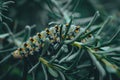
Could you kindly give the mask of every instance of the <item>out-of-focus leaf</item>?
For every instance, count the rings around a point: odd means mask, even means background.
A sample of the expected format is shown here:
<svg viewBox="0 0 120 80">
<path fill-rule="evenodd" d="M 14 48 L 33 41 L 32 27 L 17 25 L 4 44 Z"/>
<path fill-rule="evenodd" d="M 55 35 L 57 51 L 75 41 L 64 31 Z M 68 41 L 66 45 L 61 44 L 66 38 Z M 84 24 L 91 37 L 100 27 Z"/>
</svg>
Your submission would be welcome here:
<svg viewBox="0 0 120 80">
<path fill-rule="evenodd" d="M 7 33 L 4 33 L 6 34 L 0 34 L 0 38 L 3 39 L 11 34 Z"/>
</svg>

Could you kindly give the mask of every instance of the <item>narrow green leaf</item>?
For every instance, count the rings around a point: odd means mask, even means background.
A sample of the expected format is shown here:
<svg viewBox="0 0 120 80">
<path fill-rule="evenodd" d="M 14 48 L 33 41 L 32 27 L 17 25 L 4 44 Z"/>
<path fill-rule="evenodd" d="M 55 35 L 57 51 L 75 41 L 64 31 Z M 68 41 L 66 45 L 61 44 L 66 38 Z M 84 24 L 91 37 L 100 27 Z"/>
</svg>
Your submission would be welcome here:
<svg viewBox="0 0 120 80">
<path fill-rule="evenodd" d="M 3 39 L 11 34 L 7 33 L 4 33 L 6 34 L 0 34 L 0 38 Z"/>
<path fill-rule="evenodd" d="M 91 27 L 91 26 L 100 15 L 99 11 L 96 11 L 96 12 L 93 17 L 91 21 L 89 23 L 85 30 L 85 31 Z"/>
<path fill-rule="evenodd" d="M 42 66 L 45 77 L 45 80 L 48 80 L 48 77 L 46 69 L 44 65 L 42 64 L 41 63 Z"/>
<path fill-rule="evenodd" d="M 74 50 L 74 46 L 69 54 L 68 52 L 68 55 L 62 58 L 59 62 L 60 63 L 64 62 L 73 52 Z"/>
<path fill-rule="evenodd" d="M 44 47 L 42 51 L 41 56 L 43 56 L 49 47 L 50 43 L 49 39 L 47 37 L 44 43 Z"/>
<path fill-rule="evenodd" d="M 80 49 L 75 53 L 74 53 L 66 59 L 66 61 L 70 61 L 74 59 L 79 55 L 77 54 L 80 54 L 81 49 Z"/>
<path fill-rule="evenodd" d="M 5 3 L 4 1 L 2 5 L 8 5 L 12 3 L 16 3 L 13 1 L 6 1 Z"/>
<path fill-rule="evenodd" d="M 28 72 L 29 73 L 30 73 L 37 68 L 40 63 L 39 61 L 38 63 L 33 66 Z"/>
<path fill-rule="evenodd" d="M 99 78 L 103 79 L 106 75 L 106 73 L 103 67 L 99 61 L 97 59 L 93 52 L 89 47 L 88 50 L 89 48 L 88 52 L 93 62 L 99 71 L 100 75 Z"/>
<path fill-rule="evenodd" d="M 99 30 L 96 35 L 97 36 L 101 33 L 104 27 L 110 22 L 112 17 L 108 17 L 103 24 Z"/>
<path fill-rule="evenodd" d="M 65 68 L 65 67 L 58 64 L 54 64 L 56 63 L 52 64 L 56 67 L 61 68 L 59 69 L 67 70 L 67 68 Z"/>
<path fill-rule="evenodd" d="M 68 33 L 72 23 L 72 17 L 70 21 L 66 26 L 65 24 L 66 28 L 66 31 L 64 37 L 65 35 L 64 39 L 65 39 Z"/>
<path fill-rule="evenodd" d="M 62 71 L 58 70 L 57 70 L 60 75 L 62 80 L 66 80 L 65 76 Z"/>
<path fill-rule="evenodd" d="M 48 70 L 50 74 L 54 77 L 58 77 L 59 76 L 57 71 L 56 71 L 50 67 L 48 67 Z"/>
<path fill-rule="evenodd" d="M 94 33 L 100 29 L 100 27 L 96 27 L 96 28 L 87 33 L 80 37 L 80 39 L 82 39 L 93 33 Z"/>
<path fill-rule="evenodd" d="M 27 41 L 30 36 L 31 32 L 31 30 L 30 26 L 27 25 L 25 28 L 25 32 L 24 35 L 25 35 L 23 39 L 23 42 Z"/>
<path fill-rule="evenodd" d="M 4 50 L 1 50 L 0 53 L 3 53 L 16 50 L 18 48 L 16 47 L 8 49 Z"/>
<path fill-rule="evenodd" d="M 0 61 L 0 65 L 1 64 L 7 60 L 13 55 L 11 54 L 8 55 Z"/>
</svg>

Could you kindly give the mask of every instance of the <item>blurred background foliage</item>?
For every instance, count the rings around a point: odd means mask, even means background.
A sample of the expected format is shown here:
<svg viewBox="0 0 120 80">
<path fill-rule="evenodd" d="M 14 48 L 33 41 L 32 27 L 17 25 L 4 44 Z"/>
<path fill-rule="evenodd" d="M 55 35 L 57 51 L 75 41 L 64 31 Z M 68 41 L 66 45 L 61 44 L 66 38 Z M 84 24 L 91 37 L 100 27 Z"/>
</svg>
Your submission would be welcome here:
<svg viewBox="0 0 120 80">
<path fill-rule="evenodd" d="M 0 0 L 0 60 L 2 60 L 4 56 L 6 56 L 10 54 L 13 50 L 20 46 L 20 45 L 23 41 L 23 38 L 26 33 L 28 28 L 26 28 L 26 26 L 30 26 L 31 32 L 30 36 L 31 36 L 41 31 L 47 27 L 49 27 L 54 24 L 64 24 L 69 22 L 71 16 L 74 16 L 73 23 L 77 25 L 82 25 L 80 26 L 85 27 L 88 22 L 89 22 L 96 11 L 99 11 L 100 13 L 100 17 L 94 24 L 102 23 L 108 16 L 112 16 L 112 20 L 103 31 L 104 32 L 100 35 L 103 35 L 103 41 L 106 41 L 110 39 L 120 27 L 120 0 L 13 0 L 8 3 L 3 3 L 8 1 L 9 0 Z M 1 65 L 0 63 L 0 76 L 1 74 L 0 79 L 5 80 L 21 80 L 19 79 L 21 76 L 22 72 L 20 71 L 21 69 L 21 65 L 13 64 L 17 61 L 12 58 L 8 61 L 4 61 L 6 62 Z M 120 34 L 116 39 L 114 47 L 115 46 L 117 46 L 117 48 L 120 44 Z M 39 74 L 40 79 L 42 80 L 43 74 Z M 27 76 L 29 77 L 29 80 L 32 80 L 31 76 Z M 16 65 L 17 65 L 17 67 L 13 67 Z M 3 77 L 6 75 L 7 75 L 7 77 Z M 13 70 L 11 69 L 14 68 Z M 12 68 L 11 66 L 12 64 Z M 7 71 L 8 69 L 8 73 Z"/>
</svg>

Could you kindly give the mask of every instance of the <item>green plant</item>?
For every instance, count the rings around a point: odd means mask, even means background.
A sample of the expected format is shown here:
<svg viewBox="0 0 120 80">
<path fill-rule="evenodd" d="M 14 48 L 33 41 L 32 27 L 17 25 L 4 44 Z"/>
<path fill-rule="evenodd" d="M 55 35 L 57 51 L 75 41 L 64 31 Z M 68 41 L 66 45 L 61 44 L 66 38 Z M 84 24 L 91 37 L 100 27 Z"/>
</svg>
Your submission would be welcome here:
<svg viewBox="0 0 120 80">
<path fill-rule="evenodd" d="M 26 26 L 24 31 L 20 32 L 19 33 L 14 35 L 7 25 L 6 25 L 8 30 L 11 35 L 12 36 L 7 38 L 7 39 L 12 45 L 17 46 L 18 49 L 16 51 L 16 47 L 11 49 L 3 50 L 1 50 L 1 53 L 9 52 L 10 51 L 15 51 L 11 53 L 9 53 L 9 55 L 0 61 L 0 65 L 5 64 L 10 59 L 11 64 L 12 64 L 9 68 L 5 73 L 1 74 L 0 78 L 1 80 L 5 79 L 9 79 L 5 76 L 8 76 L 8 73 L 11 73 L 11 76 L 15 77 L 16 74 L 18 78 L 19 77 L 22 77 L 22 80 L 28 80 L 26 79 L 34 80 L 38 79 L 47 80 L 108 80 L 119 80 L 120 76 L 120 70 L 119 57 L 120 47 L 115 45 L 115 41 L 119 42 L 118 38 L 120 33 L 120 29 L 119 27 L 117 31 L 112 38 L 111 36 L 108 41 L 103 40 L 106 36 L 106 34 L 104 38 L 103 34 L 103 30 L 112 22 L 112 17 L 108 17 L 103 23 L 99 24 L 94 24 L 100 15 L 98 10 L 91 19 L 87 26 L 83 27 L 75 24 L 74 21 L 75 17 L 68 16 L 66 12 L 62 11 L 60 12 L 65 15 L 62 18 L 59 22 L 52 24 L 50 28 L 47 28 L 39 33 L 32 37 L 30 37 L 30 33 L 32 32 L 32 28 L 34 28 L 34 26 L 30 27 L 31 26 Z M 21 39 L 19 39 L 21 34 L 23 34 L 23 32 L 25 32 Z M 22 73 L 22 76 L 19 75 Z M 56 6 L 56 1 L 55 4 Z M 63 24 L 66 23 L 68 24 Z M 17 78 L 12 78 L 15 79 Z"/>
</svg>

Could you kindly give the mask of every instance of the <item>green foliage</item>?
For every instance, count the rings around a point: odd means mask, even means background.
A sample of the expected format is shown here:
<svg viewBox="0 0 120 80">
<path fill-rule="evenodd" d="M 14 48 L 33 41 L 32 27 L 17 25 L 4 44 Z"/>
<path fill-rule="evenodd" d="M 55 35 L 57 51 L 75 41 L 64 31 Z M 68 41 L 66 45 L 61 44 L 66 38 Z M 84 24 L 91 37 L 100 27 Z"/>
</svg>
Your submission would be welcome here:
<svg viewBox="0 0 120 80">
<path fill-rule="evenodd" d="M 117 13 L 119 13 L 119 5 L 111 10 L 106 5 L 108 4 L 100 4 L 108 2 L 113 5 L 110 6 L 116 6 L 112 2 L 117 3 L 118 5 L 119 0 L 114 1 L 94 0 L 94 2 L 91 0 L 30 0 L 23 0 L 3 1 L 1 0 L 0 3 L 0 80 L 41 80 L 97 80 L 119 80 L 120 78 L 120 28 L 119 21 Z M 43 42 L 44 46 L 40 54 L 36 56 L 37 55 L 31 55 L 27 57 L 22 57 L 22 59 L 16 59 L 13 55 L 13 51 L 22 46 L 22 44 L 28 40 L 30 36 L 32 36 L 39 31 L 43 31 L 43 28 L 48 27 L 52 27 L 55 25 L 59 25 L 60 29 L 60 33 L 59 35 L 60 39 L 60 43 L 52 45 L 48 38 Z M 67 39 L 67 36 L 72 25 L 76 26 L 81 25 L 79 33 L 75 35 L 74 39 Z M 67 27 L 65 30 L 64 37 L 62 39 L 62 30 L 65 23 Z M 12 6 L 11 3 L 15 3 Z M 108 14 L 110 11 L 110 15 Z M 11 5 L 11 7 L 8 6 Z"/>
</svg>

